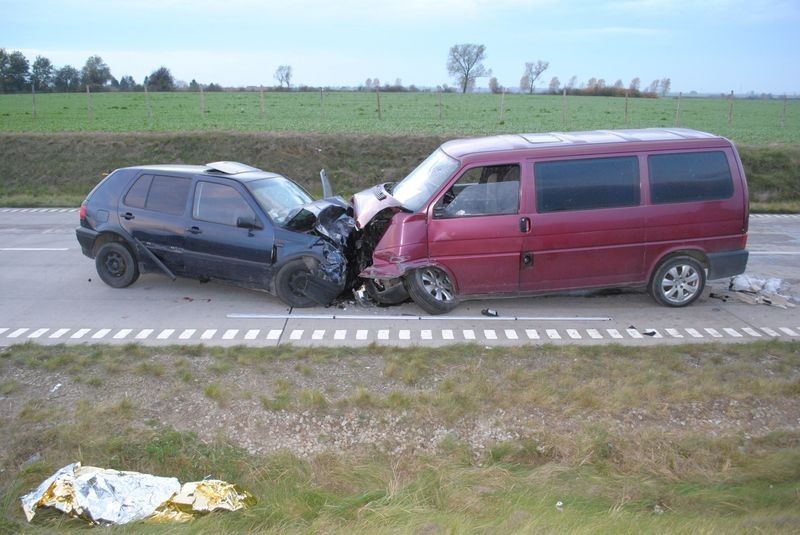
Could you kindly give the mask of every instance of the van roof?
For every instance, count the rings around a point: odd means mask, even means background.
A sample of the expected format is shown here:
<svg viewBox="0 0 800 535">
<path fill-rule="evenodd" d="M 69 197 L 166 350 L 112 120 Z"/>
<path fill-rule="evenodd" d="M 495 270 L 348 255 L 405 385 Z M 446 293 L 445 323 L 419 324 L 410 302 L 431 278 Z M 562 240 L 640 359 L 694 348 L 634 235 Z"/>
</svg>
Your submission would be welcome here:
<svg viewBox="0 0 800 535">
<path fill-rule="evenodd" d="M 676 128 L 647 128 L 645 129 L 599 130 L 590 131 L 513 134 L 477 138 L 452 140 L 444 143 L 441 148 L 448 154 L 456 158 L 477 153 L 513 150 L 536 149 L 536 148 L 638 142 L 664 142 L 709 139 L 724 140 L 720 136 L 692 129 Z"/>
</svg>

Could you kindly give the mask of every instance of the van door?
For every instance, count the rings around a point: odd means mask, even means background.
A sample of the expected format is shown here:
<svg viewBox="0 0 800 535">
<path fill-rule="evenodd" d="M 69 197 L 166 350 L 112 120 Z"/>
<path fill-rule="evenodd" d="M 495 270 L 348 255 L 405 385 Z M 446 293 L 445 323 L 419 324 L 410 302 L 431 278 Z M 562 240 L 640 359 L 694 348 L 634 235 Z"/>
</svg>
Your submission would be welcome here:
<svg viewBox="0 0 800 535">
<path fill-rule="evenodd" d="M 519 276 L 519 262 L 522 239 L 519 212 L 520 190 L 520 164 L 509 164 L 477 166 L 465 169 L 457 180 L 434 202 L 429 216 L 428 231 L 429 253 L 430 259 L 450 271 L 460 294 L 477 294 L 495 292 L 514 292 L 518 290 Z"/>
<path fill-rule="evenodd" d="M 582 157 L 559 160 L 528 162 L 533 171 L 535 212 L 531 216 L 531 230 L 523 238 L 520 286 L 521 291 L 544 291 L 588 287 L 601 287 L 642 281 L 644 277 L 644 221 L 645 207 L 641 205 L 640 160 L 634 154 L 606 157 Z"/>
</svg>

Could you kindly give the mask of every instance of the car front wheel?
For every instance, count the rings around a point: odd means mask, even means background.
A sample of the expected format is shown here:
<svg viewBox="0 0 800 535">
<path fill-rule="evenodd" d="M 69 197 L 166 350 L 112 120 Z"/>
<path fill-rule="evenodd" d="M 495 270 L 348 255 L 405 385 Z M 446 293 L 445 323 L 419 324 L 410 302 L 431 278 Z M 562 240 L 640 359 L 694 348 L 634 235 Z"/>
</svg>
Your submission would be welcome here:
<svg viewBox="0 0 800 535">
<path fill-rule="evenodd" d="M 278 272 L 275 279 L 275 292 L 280 299 L 291 307 L 303 308 L 315 305 L 315 301 L 306 295 L 306 289 L 309 280 L 314 274 L 304 259 L 295 259 L 285 264 Z"/>
<path fill-rule="evenodd" d="M 132 253 L 124 244 L 117 242 L 110 242 L 101 246 L 96 256 L 96 267 L 98 274 L 103 281 L 108 285 L 115 288 L 123 288 L 129 286 L 139 278 L 139 271 L 137 263 Z"/>
<path fill-rule="evenodd" d="M 677 256 L 665 260 L 656 271 L 650 284 L 650 294 L 660 304 L 671 307 L 682 307 L 693 303 L 701 294 L 704 288 L 706 280 L 705 269 L 697 260 L 689 256 Z"/>
<path fill-rule="evenodd" d="M 440 314 L 448 312 L 456 307 L 457 301 L 455 287 L 446 272 L 436 267 L 429 266 L 413 270 L 405 279 L 408 292 L 414 302 L 427 312 L 431 314 Z"/>
</svg>

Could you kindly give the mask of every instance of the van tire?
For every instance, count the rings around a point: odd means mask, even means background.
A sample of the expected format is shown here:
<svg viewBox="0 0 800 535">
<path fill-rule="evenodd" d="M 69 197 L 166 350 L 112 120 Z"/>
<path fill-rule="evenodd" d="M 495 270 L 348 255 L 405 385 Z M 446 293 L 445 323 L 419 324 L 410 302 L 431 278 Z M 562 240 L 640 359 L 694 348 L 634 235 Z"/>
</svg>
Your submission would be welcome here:
<svg viewBox="0 0 800 535">
<path fill-rule="evenodd" d="M 305 285 L 306 279 L 313 276 L 313 272 L 304 259 L 296 259 L 288 262 L 279 270 L 276 276 L 274 285 L 277 296 L 285 303 L 291 307 L 302 308 L 310 307 L 316 305 L 315 301 L 303 293 L 302 289 Z"/>
<path fill-rule="evenodd" d="M 670 307 L 684 307 L 694 302 L 703 292 L 706 280 L 705 269 L 699 261 L 692 257 L 683 255 L 668 258 L 661 263 L 653 276 L 649 286 L 649 293 L 659 304 Z"/>
<path fill-rule="evenodd" d="M 447 273 L 440 269 L 432 266 L 428 266 L 414 270 L 405 277 L 406 287 L 413 301 L 424 310 L 430 314 L 436 315 L 448 312 L 454 309 L 458 303 L 454 286 Z"/>
<path fill-rule="evenodd" d="M 95 257 L 96 269 L 101 280 L 108 285 L 114 288 L 122 288 L 127 287 L 134 283 L 139 277 L 139 271 L 137 262 L 133 254 L 127 246 L 119 242 L 108 242 L 101 246 Z"/>
</svg>

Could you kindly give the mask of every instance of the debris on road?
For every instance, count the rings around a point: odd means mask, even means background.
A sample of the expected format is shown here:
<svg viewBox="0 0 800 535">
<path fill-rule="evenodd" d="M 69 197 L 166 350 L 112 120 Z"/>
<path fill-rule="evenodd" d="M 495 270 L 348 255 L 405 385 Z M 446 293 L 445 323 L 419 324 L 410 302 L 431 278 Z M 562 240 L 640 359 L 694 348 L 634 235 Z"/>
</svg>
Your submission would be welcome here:
<svg viewBox="0 0 800 535">
<path fill-rule="evenodd" d="M 255 499 L 250 493 L 224 481 L 208 480 L 186 483 L 182 487 L 177 478 L 156 476 L 130 471 L 121 471 L 81 465 L 78 461 L 61 468 L 33 491 L 21 497 L 22 507 L 29 522 L 33 519 L 38 509 L 52 507 L 72 517 L 83 519 L 94 525 L 124 524 L 139 520 L 148 519 L 158 521 L 188 521 L 198 514 L 221 510 L 235 511 L 256 503 Z"/>
<path fill-rule="evenodd" d="M 499 315 L 498 311 L 497 311 L 493 309 L 484 309 L 481 311 L 482 315 L 489 317 L 498 317 Z"/>
<path fill-rule="evenodd" d="M 734 297 L 740 301 L 749 304 L 762 304 L 785 309 L 797 306 L 791 301 L 798 299 L 789 294 L 791 288 L 784 280 L 777 278 L 762 278 L 744 274 L 731 278 L 728 289 L 732 292 Z"/>
</svg>

